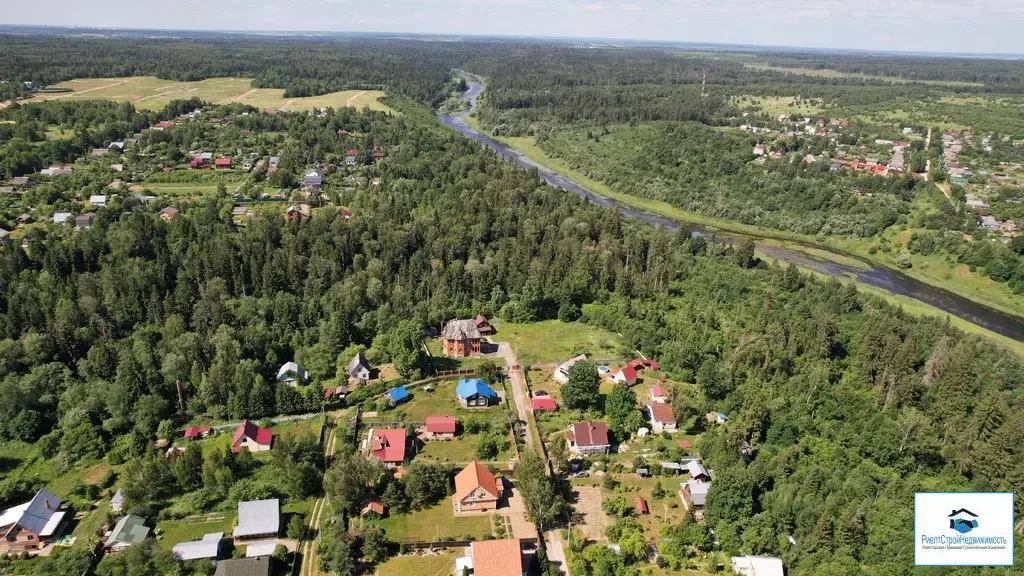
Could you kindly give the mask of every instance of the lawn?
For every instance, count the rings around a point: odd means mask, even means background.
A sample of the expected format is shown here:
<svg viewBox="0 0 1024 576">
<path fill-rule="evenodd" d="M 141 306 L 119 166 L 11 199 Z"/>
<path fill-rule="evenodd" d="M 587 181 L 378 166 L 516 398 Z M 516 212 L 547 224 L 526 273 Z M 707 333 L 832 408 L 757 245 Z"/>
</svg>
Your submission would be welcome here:
<svg viewBox="0 0 1024 576">
<path fill-rule="evenodd" d="M 421 555 L 408 555 L 395 557 L 377 567 L 377 576 L 407 576 L 411 575 L 426 576 L 446 576 L 454 570 L 455 559 L 461 554 L 451 550 L 443 550 L 439 552 L 432 552 Z"/>
<path fill-rule="evenodd" d="M 88 539 L 95 534 L 97 530 L 103 523 L 109 508 L 109 500 L 103 500 L 98 507 L 94 510 L 87 512 L 83 518 L 76 525 L 70 535 L 77 538 L 74 545 L 75 548 L 88 548 Z"/>
<path fill-rule="evenodd" d="M 470 417 L 495 422 L 505 422 L 504 405 L 495 406 L 485 409 L 466 409 L 461 407 L 455 395 L 456 380 L 443 380 L 432 384 L 434 390 L 427 392 L 420 387 L 414 388 L 409 388 L 410 399 L 399 405 L 380 414 L 379 419 L 389 421 L 397 419 L 412 422 L 423 422 L 429 416 L 455 416 L 460 422 Z M 371 423 L 373 418 L 366 421 Z"/>
<path fill-rule="evenodd" d="M 28 101 L 103 99 L 132 102 L 138 109 L 159 110 L 172 100 L 196 97 L 215 104 L 238 102 L 261 108 L 275 108 L 288 111 L 303 111 L 326 107 L 359 107 L 368 106 L 373 110 L 394 111 L 378 101 L 385 93 L 378 91 L 351 90 L 304 98 L 284 98 L 284 89 L 254 89 L 251 85 L 253 80 L 244 78 L 213 78 L 195 82 L 181 82 L 164 80 L 149 76 L 140 77 L 75 79 L 49 86 L 53 88 L 72 88 L 71 93 L 46 93 L 35 96 Z"/>
<path fill-rule="evenodd" d="M 579 323 L 567 323 L 556 320 L 551 320 L 527 324 L 514 324 L 495 319 L 493 323 L 497 332 L 494 341 L 508 341 L 513 347 L 521 364 L 531 364 L 561 362 L 580 353 L 586 353 L 591 359 L 600 360 L 617 358 L 622 344 L 622 337 L 603 329 Z"/>
<path fill-rule="evenodd" d="M 463 434 L 450 441 L 429 441 L 424 443 L 423 448 L 418 451 L 416 455 L 417 460 L 429 459 L 446 463 L 453 463 L 462 464 L 470 462 L 476 458 L 475 453 L 476 447 L 482 436 L 481 434 Z M 511 457 L 511 438 L 509 438 L 509 449 L 501 452 L 492 461 L 505 461 Z"/>
<path fill-rule="evenodd" d="M 430 508 L 390 517 L 384 519 L 379 523 L 390 539 L 400 543 L 407 541 L 434 541 L 446 539 L 463 539 L 468 536 L 478 539 L 492 530 L 489 515 L 465 517 L 454 517 L 452 503 L 447 498 L 440 503 Z"/>
<path fill-rule="evenodd" d="M 205 534 L 221 532 L 229 536 L 233 529 L 237 514 L 235 510 L 224 512 L 215 512 L 205 515 L 188 517 L 180 520 L 158 522 L 156 526 L 159 541 L 162 547 L 169 549 L 178 543 L 201 539 Z"/>
<path fill-rule="evenodd" d="M 219 189 L 219 184 L 194 184 L 172 183 L 148 183 L 143 186 L 155 195 L 188 197 L 209 196 L 213 196 L 217 194 Z M 230 193 L 238 184 L 224 184 Z"/>
</svg>

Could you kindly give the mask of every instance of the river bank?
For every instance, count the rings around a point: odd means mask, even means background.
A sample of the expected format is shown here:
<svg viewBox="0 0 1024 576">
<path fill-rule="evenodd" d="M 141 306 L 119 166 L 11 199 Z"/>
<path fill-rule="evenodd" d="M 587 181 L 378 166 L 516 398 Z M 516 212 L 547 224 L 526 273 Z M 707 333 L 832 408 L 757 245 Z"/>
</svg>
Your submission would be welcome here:
<svg viewBox="0 0 1024 576">
<path fill-rule="evenodd" d="M 748 236 L 756 239 L 758 251 L 773 260 L 789 263 L 824 276 L 850 279 L 889 295 L 893 299 L 919 303 L 914 312 L 955 317 L 978 328 L 971 332 L 1002 336 L 996 340 L 1024 342 L 1024 319 L 920 280 L 856 254 L 852 254 L 789 234 L 689 214 L 662 202 L 641 199 L 617 193 L 600 183 L 589 179 L 554 159 L 550 159 L 534 145 L 532 149 L 516 139 L 499 139 L 483 134 L 470 115 L 485 87 L 475 76 L 465 75 L 469 89 L 458 98 L 470 102 L 470 107 L 451 114 L 437 113 L 444 124 L 527 169 L 535 169 L 549 184 L 578 194 L 596 204 L 617 209 L 625 216 L 669 229 L 677 229 L 682 225 L 689 226 L 693 233 L 728 241 Z M 802 249 L 795 249 L 791 243 L 800 244 Z M 1019 353 L 1021 347 L 1013 346 Z"/>
</svg>

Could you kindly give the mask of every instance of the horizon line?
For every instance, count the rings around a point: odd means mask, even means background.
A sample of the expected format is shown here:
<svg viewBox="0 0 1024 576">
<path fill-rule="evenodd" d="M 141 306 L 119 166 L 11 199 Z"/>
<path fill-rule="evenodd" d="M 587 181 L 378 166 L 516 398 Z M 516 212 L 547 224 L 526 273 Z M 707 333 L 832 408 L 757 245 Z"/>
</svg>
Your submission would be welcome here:
<svg viewBox="0 0 1024 576">
<path fill-rule="evenodd" d="M 355 35 L 377 37 L 453 37 L 477 39 L 534 40 L 572 42 L 622 43 L 721 48 L 725 49 L 759 51 L 778 51 L 794 53 L 805 52 L 821 52 L 876 55 L 900 55 L 918 57 L 948 57 L 968 59 L 1024 60 L 1024 53 L 1004 52 L 946 52 L 812 46 L 798 46 L 779 44 L 749 44 L 729 42 L 716 42 L 595 36 L 570 36 L 503 34 L 487 34 L 452 32 L 403 32 L 331 30 L 200 29 L 188 28 L 103 27 L 90 25 L 72 26 L 41 24 L 22 24 L 0 23 L 0 35 L 9 34 L 5 30 L 13 28 L 30 28 L 73 31 L 78 30 L 88 30 L 122 32 L 190 33 L 234 35 L 285 36 L 306 36 Z"/>
</svg>

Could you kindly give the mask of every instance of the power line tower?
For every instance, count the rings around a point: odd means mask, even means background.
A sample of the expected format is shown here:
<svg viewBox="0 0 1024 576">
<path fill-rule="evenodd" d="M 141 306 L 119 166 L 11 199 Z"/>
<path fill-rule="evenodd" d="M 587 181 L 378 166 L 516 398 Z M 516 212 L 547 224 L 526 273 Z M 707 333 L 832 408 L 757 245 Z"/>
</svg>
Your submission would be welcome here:
<svg viewBox="0 0 1024 576">
<path fill-rule="evenodd" d="M 706 97 L 707 72 L 707 69 L 703 69 L 702 74 L 702 79 L 701 94 L 702 98 Z"/>
</svg>

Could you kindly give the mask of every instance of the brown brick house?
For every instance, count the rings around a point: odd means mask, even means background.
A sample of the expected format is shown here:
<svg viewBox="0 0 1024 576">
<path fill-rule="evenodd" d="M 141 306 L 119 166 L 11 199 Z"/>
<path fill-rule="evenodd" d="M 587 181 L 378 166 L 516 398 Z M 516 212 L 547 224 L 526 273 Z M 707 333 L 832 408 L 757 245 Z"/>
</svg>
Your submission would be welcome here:
<svg viewBox="0 0 1024 576">
<path fill-rule="evenodd" d="M 463 357 L 481 354 L 481 335 L 474 319 L 466 319 L 464 320 L 451 320 L 444 326 L 441 336 L 444 342 L 444 355 L 450 357 Z"/>
</svg>

